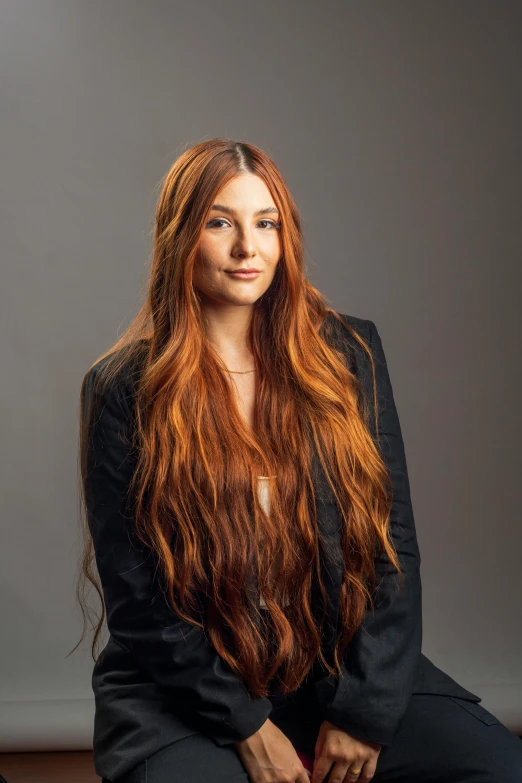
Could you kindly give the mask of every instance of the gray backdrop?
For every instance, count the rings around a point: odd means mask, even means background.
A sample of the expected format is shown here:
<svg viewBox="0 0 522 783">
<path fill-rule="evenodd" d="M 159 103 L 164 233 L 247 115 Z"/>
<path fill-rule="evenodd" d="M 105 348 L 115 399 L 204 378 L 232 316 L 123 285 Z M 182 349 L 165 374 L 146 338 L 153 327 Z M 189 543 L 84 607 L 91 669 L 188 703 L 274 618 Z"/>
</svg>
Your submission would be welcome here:
<svg viewBox="0 0 522 783">
<path fill-rule="evenodd" d="M 3 454 L 2 485 L 0 750 L 91 748 L 93 709 L 89 642 L 66 660 L 82 629 L 73 591 L 78 550 L 77 441 L 78 392 L 83 374 L 134 315 L 146 277 L 158 182 L 185 146 L 220 135 L 254 142 L 278 162 L 302 212 L 309 275 L 337 310 L 375 321 L 383 339 L 403 429 L 422 561 L 425 654 L 466 687 L 483 696 L 483 704 L 515 730 L 522 729 L 520 518 L 520 333 L 522 4 L 506 1 L 281 2 L 104 2 L 3 0 L 0 29 L 2 148 L 2 368 Z"/>
</svg>

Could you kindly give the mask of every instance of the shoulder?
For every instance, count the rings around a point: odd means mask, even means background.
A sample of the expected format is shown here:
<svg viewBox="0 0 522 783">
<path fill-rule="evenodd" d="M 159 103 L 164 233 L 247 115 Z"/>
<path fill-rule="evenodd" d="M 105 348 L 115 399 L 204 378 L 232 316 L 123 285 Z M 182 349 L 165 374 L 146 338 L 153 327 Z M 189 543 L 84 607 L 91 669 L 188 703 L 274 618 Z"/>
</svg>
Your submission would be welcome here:
<svg viewBox="0 0 522 783">
<path fill-rule="evenodd" d="M 373 352 L 373 345 L 376 341 L 378 333 L 374 321 L 334 310 L 330 310 L 325 320 L 323 332 L 324 336 L 331 339 L 336 347 L 348 354 L 351 360 L 358 364 L 368 359 L 369 352 Z"/>
<path fill-rule="evenodd" d="M 375 390 L 380 400 L 385 400 L 388 406 L 393 396 L 387 360 L 378 329 L 373 321 L 337 311 L 330 311 L 327 317 L 330 325 L 327 330 L 333 337 L 333 345 L 344 354 L 348 367 L 360 384 L 360 390 L 364 399 L 373 400 Z"/>
<path fill-rule="evenodd" d="M 109 353 L 98 360 L 89 368 L 83 377 L 81 394 L 85 407 L 93 401 L 97 403 L 129 409 L 135 394 L 140 376 L 143 369 L 148 349 L 148 342 L 141 338 L 139 341 Z"/>
<path fill-rule="evenodd" d="M 344 322 L 348 329 L 357 332 L 358 335 L 368 342 L 371 341 L 375 327 L 373 321 L 348 314 L 335 311 L 336 313 Z"/>
</svg>

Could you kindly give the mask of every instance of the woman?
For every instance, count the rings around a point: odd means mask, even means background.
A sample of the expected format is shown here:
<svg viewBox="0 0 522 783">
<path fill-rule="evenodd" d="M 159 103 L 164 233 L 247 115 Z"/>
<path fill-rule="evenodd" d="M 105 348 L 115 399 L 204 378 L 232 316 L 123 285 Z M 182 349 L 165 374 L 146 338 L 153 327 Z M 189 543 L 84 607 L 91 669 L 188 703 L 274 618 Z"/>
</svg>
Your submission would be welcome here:
<svg viewBox="0 0 522 783">
<path fill-rule="evenodd" d="M 304 753 L 312 756 L 312 781 L 516 781 L 522 768 L 521 742 L 471 694 L 422 655 L 420 563 L 401 432 L 380 337 L 373 322 L 333 311 L 304 275 L 301 226 L 296 206 L 275 164 L 256 146 L 217 138 L 197 145 L 183 153 L 166 176 L 157 208 L 153 260 L 146 302 L 122 338 L 89 369 L 82 384 L 81 463 L 88 536 L 83 572 L 94 583 L 93 554 L 100 578 L 110 637 L 92 672 L 96 703 L 94 754 L 96 770 L 104 780 L 125 783 L 307 782 Z"/>
</svg>

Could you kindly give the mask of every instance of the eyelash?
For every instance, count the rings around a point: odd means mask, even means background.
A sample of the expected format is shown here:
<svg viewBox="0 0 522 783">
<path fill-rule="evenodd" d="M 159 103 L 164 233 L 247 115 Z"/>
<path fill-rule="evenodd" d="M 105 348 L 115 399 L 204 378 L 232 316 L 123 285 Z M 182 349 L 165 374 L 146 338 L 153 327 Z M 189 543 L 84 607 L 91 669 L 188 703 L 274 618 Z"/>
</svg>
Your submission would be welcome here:
<svg viewBox="0 0 522 783">
<path fill-rule="evenodd" d="M 275 222 L 268 219 L 263 219 L 258 222 L 262 223 L 266 223 L 270 224 L 273 228 L 278 229 L 280 228 L 281 224 L 279 223 L 275 223 Z M 213 227 L 213 225 L 217 222 L 222 222 L 226 219 L 217 218 L 212 220 L 207 224 L 207 227 Z"/>
</svg>

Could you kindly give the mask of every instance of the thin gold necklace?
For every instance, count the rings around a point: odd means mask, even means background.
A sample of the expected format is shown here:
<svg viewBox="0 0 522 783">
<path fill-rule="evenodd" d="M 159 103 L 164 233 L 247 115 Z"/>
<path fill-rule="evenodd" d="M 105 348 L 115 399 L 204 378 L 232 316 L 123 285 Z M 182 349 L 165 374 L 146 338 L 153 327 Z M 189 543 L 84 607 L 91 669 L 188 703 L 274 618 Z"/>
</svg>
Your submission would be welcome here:
<svg viewBox="0 0 522 783">
<path fill-rule="evenodd" d="M 242 374 L 244 374 L 252 372 L 256 369 L 255 368 L 245 371 L 235 371 L 229 370 L 227 367 L 227 371 L 231 373 Z"/>
</svg>

